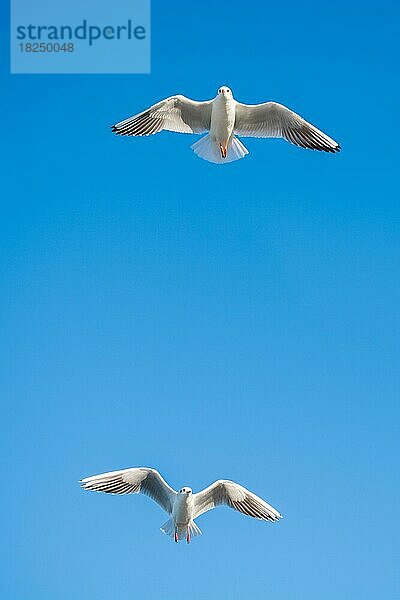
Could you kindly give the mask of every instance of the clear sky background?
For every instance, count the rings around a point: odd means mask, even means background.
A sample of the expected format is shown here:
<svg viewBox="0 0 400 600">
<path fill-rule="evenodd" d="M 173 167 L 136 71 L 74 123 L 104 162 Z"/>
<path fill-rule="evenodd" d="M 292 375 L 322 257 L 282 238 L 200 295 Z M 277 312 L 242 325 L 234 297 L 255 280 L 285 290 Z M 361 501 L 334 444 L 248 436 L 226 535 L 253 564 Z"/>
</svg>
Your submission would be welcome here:
<svg viewBox="0 0 400 600">
<path fill-rule="evenodd" d="M 152 74 L 148 76 L 9 76 L 6 19 L 4 13 L 1 85 L 2 141 L 1 279 L 2 461 L 0 586 L 5 597 L 15 600 L 154 598 L 166 599 L 245 598 L 284 600 L 399 599 L 399 269 L 398 34 L 399 8 L 396 2 L 153 2 Z M 151 139 L 116 138 L 108 126 L 171 94 L 182 93 L 196 99 L 212 98 L 221 84 L 228 84 L 241 102 L 281 101 L 340 141 L 344 151 L 336 156 L 299 149 L 283 141 L 244 139 L 250 156 L 221 168 L 198 159 L 189 148 L 195 137 L 164 133 Z M 157 505 L 143 497 L 119 497 L 83 492 L 77 484 L 80 477 L 130 466 L 156 466 L 175 489 L 185 484 L 199 490 L 218 478 L 231 478 L 249 487 L 279 509 L 286 518 L 272 526 L 221 508 L 198 519 L 204 534 L 190 545 L 172 543 L 158 528 L 167 519 Z"/>
</svg>

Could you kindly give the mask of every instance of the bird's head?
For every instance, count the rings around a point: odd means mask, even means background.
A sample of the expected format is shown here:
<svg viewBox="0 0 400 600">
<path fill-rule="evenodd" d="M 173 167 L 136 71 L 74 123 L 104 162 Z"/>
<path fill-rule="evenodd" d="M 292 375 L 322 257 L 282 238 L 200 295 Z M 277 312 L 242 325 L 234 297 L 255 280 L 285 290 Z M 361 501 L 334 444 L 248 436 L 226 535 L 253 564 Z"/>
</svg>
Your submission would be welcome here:
<svg viewBox="0 0 400 600">
<path fill-rule="evenodd" d="M 185 495 L 190 495 L 192 493 L 192 489 L 188 487 L 183 487 L 179 492 L 180 494 Z"/>
<path fill-rule="evenodd" d="M 233 96 L 232 92 L 230 88 L 226 86 L 223 86 L 218 89 L 218 96 L 220 96 L 226 99 L 233 98 Z"/>
</svg>

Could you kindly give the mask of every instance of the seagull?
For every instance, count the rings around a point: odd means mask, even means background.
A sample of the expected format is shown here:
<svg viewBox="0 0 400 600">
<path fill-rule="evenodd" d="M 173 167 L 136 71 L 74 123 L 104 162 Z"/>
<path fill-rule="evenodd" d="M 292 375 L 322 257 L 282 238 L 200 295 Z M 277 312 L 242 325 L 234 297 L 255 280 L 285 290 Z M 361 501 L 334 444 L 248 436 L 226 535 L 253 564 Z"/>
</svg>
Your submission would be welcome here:
<svg viewBox="0 0 400 600">
<path fill-rule="evenodd" d="M 279 103 L 269 102 L 253 105 L 242 104 L 236 101 L 229 87 L 222 86 L 214 99 L 201 102 L 190 99 L 182 95 L 171 96 L 155 104 L 146 110 L 114 125 L 111 130 L 121 136 L 149 136 L 164 130 L 183 133 L 207 134 L 191 146 L 196 155 L 205 160 L 219 164 L 235 161 L 244 157 L 249 152 L 237 137 L 282 138 L 298 146 L 333 153 L 339 152 L 341 148 L 338 143 L 294 112 Z"/>
<path fill-rule="evenodd" d="M 226 480 L 218 480 L 200 492 L 194 494 L 190 487 L 183 487 L 177 492 L 166 482 L 157 470 L 145 467 L 137 467 L 105 473 L 85 478 L 80 481 L 81 486 L 86 490 L 116 494 L 134 494 L 141 493 L 147 495 L 157 503 L 167 512 L 169 518 L 161 527 L 161 531 L 176 541 L 186 538 L 187 543 L 191 542 L 191 537 L 201 535 L 201 531 L 194 520 L 204 513 L 220 505 L 225 505 L 242 513 L 261 520 L 274 522 L 279 520 L 282 515 L 262 499 L 242 486 L 232 481 Z"/>
</svg>

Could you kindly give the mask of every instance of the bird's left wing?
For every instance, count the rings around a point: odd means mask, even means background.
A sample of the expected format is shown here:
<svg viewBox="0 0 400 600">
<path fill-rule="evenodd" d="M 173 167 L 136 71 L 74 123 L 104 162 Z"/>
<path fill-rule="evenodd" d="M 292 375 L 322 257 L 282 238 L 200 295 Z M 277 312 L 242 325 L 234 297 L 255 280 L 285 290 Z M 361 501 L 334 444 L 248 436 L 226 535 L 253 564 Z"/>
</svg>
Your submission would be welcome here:
<svg viewBox="0 0 400 600">
<path fill-rule="evenodd" d="M 226 505 L 242 513 L 261 520 L 276 521 L 281 517 L 280 513 L 262 499 L 242 486 L 234 482 L 220 479 L 199 493 L 194 494 L 194 518 L 220 505 Z"/>
<path fill-rule="evenodd" d="M 174 500 L 178 493 L 170 487 L 157 470 L 145 467 L 139 467 L 110 472 L 85 478 L 80 481 L 82 487 L 87 490 L 116 494 L 131 494 L 142 493 L 148 496 L 160 505 L 167 513 L 171 513 Z"/>
<path fill-rule="evenodd" d="M 340 145 L 334 140 L 321 131 L 294 112 L 279 103 L 273 102 L 268 102 L 263 104 L 253 105 L 249 105 L 238 103 L 236 105 L 236 113 L 234 129 L 234 133 L 240 136 L 249 137 L 272 138 L 283 138 L 295 145 L 307 148 L 319 150 L 334 153 L 340 151 Z"/>
<path fill-rule="evenodd" d="M 212 101 L 198 102 L 181 95 L 177 95 L 163 100 L 152 106 L 148 109 L 138 114 L 118 123 L 111 128 L 117 135 L 140 136 L 146 136 L 154 134 L 164 130 L 183 133 L 202 133 L 209 130 L 211 121 Z"/>
</svg>

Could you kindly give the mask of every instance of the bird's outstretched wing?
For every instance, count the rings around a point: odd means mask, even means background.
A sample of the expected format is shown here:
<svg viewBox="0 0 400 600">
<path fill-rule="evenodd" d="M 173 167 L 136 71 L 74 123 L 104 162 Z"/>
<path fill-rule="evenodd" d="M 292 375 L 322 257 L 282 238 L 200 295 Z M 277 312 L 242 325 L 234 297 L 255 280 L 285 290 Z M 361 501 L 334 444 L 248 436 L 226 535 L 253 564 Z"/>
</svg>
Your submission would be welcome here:
<svg viewBox="0 0 400 600">
<path fill-rule="evenodd" d="M 157 470 L 144 467 L 139 467 L 110 472 L 85 478 L 80 481 L 82 487 L 87 490 L 116 494 L 129 494 L 142 493 L 150 497 L 162 507 L 169 515 L 172 511 L 172 506 L 177 492 L 170 487 L 158 472 Z"/>
<path fill-rule="evenodd" d="M 211 107 L 212 101 L 198 102 L 185 97 L 181 95 L 177 95 L 163 100 L 152 106 L 148 109 L 138 114 L 118 123 L 111 128 L 117 135 L 140 136 L 148 136 L 159 132 L 165 130 L 183 133 L 202 133 L 209 130 L 211 121 Z"/>
<path fill-rule="evenodd" d="M 214 483 L 199 493 L 194 494 L 194 518 L 220 505 L 226 505 L 242 513 L 261 520 L 273 521 L 277 521 L 281 516 L 279 512 L 263 500 L 242 486 L 234 482 L 225 480 L 219 480 Z"/>
<path fill-rule="evenodd" d="M 236 114 L 234 131 L 237 135 L 246 137 L 277 138 L 283 138 L 292 143 L 301 147 L 319 150 L 332 153 L 339 152 L 341 148 L 338 143 L 311 124 L 295 113 L 281 104 L 273 102 L 262 103 L 264 104 L 250 105 L 236 103 Z"/>
</svg>

